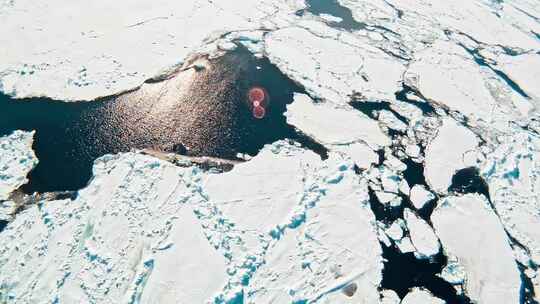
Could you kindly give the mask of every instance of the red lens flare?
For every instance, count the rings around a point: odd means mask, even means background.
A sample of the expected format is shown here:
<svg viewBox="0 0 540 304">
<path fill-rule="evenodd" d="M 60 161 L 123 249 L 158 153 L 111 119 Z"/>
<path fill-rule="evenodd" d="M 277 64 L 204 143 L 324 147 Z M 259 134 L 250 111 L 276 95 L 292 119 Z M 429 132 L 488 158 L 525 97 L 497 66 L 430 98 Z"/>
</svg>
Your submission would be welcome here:
<svg viewBox="0 0 540 304">
<path fill-rule="evenodd" d="M 266 95 L 265 90 L 259 87 L 254 87 L 252 88 L 251 88 L 248 94 L 248 97 L 251 102 L 258 101 L 260 102 L 266 99 Z"/>
<path fill-rule="evenodd" d="M 252 108 L 252 114 L 254 118 L 260 119 L 264 118 L 266 114 L 266 109 L 268 102 L 268 95 L 265 89 L 260 87 L 254 87 L 249 90 L 248 94 L 248 98 L 251 104 Z"/>
<path fill-rule="evenodd" d="M 260 119 L 264 118 L 266 112 L 265 108 L 259 105 L 253 107 L 252 113 L 255 118 Z"/>
</svg>

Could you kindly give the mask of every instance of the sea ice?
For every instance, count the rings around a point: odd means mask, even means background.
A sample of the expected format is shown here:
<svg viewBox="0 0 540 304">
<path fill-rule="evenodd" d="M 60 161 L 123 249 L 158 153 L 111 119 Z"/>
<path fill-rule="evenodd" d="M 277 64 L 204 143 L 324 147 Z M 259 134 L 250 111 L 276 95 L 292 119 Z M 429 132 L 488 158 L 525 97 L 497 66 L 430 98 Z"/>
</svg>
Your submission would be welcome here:
<svg viewBox="0 0 540 304">
<path fill-rule="evenodd" d="M 37 165 L 38 161 L 32 149 L 34 132 L 14 131 L 12 134 L 0 137 L 0 202 L 8 199 L 11 192 L 17 189 L 27 182 L 27 174 Z"/>
<path fill-rule="evenodd" d="M 443 199 L 431 217 L 436 234 L 440 239 L 446 255 L 454 256 L 465 271 L 466 275 L 464 289 L 469 298 L 478 303 L 519 303 L 521 282 L 517 264 L 514 258 L 510 242 L 500 221 L 484 197 L 477 194 L 469 194 L 459 197 L 452 196 Z"/>
</svg>

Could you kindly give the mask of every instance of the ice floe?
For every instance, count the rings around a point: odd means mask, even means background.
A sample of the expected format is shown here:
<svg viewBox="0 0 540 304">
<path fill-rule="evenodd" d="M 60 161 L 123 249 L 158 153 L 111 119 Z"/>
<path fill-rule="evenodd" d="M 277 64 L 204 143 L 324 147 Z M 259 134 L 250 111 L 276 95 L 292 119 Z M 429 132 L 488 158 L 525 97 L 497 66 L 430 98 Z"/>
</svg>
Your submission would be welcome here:
<svg viewBox="0 0 540 304">
<path fill-rule="evenodd" d="M 294 126 L 304 133 L 324 144 L 331 145 L 349 144 L 357 142 L 362 142 L 367 144 L 373 149 L 390 144 L 388 137 L 381 130 L 377 122 L 359 112 L 354 111 L 328 103 L 315 103 L 309 96 L 302 94 L 295 94 L 294 101 L 292 104 L 288 105 L 286 115 L 288 123 Z"/>
<path fill-rule="evenodd" d="M 405 209 L 404 213 L 404 217 L 410 235 L 411 241 L 416 250 L 414 255 L 420 258 L 428 258 L 435 255 L 439 252 L 440 245 L 439 244 L 438 239 L 430 225 L 423 220 L 419 217 L 412 211 L 408 209 Z"/>
<path fill-rule="evenodd" d="M 287 108 L 286 122 L 329 149 L 327 161 L 307 149 L 284 142 L 275 142 L 226 173 L 215 174 L 192 167 L 181 168 L 148 156 L 132 153 L 102 157 L 95 163 L 93 181 L 72 200 L 41 201 L 21 211 L 0 235 L 0 301 L 35 302 L 86 302 L 289 303 L 444 303 L 424 288 L 413 288 L 403 299 L 383 285 L 383 257 L 379 241 L 425 264 L 437 255 L 449 259 L 441 272 L 434 274 L 477 303 L 520 303 L 531 283 L 537 298 L 540 293 L 539 136 L 540 9 L 533 0 L 486 1 L 340 0 L 335 4 L 350 9 L 358 28 L 339 28 L 343 16 L 307 13 L 305 1 L 160 1 L 151 5 L 131 2 L 108 3 L 100 1 L 84 6 L 59 0 L 40 4 L 25 0 L 0 2 L 1 36 L 0 91 L 16 97 L 46 96 L 64 100 L 88 100 L 137 87 L 148 78 L 171 73 L 194 52 L 219 54 L 242 45 L 259 57 L 265 56 L 302 89 Z M 16 203 L 8 200 L 9 194 L 26 182 L 26 175 L 36 165 L 31 132 L 17 132 L 0 138 L 0 180 L 1 219 L 10 219 Z M 447 192 L 456 171 L 471 167 L 479 168 L 478 180 L 486 189 L 482 195 L 462 192 L 478 192 L 474 184 L 462 191 Z M 381 107 L 367 115 L 362 107 L 371 104 Z"/>
<path fill-rule="evenodd" d="M 410 190 L 410 199 L 413 204 L 415 208 L 420 209 L 428 202 L 434 199 L 435 199 L 435 195 L 426 189 L 425 186 L 421 185 L 414 185 Z"/>
<path fill-rule="evenodd" d="M 490 207 L 486 198 L 476 194 L 468 194 L 460 197 L 449 197 L 444 199 L 433 213 L 431 217 L 435 231 L 441 242 L 446 254 L 455 257 L 464 270 L 466 275 L 464 287 L 465 292 L 470 299 L 478 303 L 519 303 L 521 283 L 519 271 L 506 233 L 498 217 Z"/>
<path fill-rule="evenodd" d="M 401 302 L 401 304 L 441 304 L 445 303 L 444 301 L 435 297 L 428 291 L 422 289 L 416 288 L 414 288 L 409 292 Z"/>
<path fill-rule="evenodd" d="M 12 192 L 27 182 L 27 174 L 37 165 L 38 161 L 32 149 L 34 132 L 14 131 L 12 134 L 0 137 L 0 201 L 4 201 L 8 199 L 11 192 Z"/>
<path fill-rule="evenodd" d="M 450 185 L 453 174 L 458 170 L 466 167 L 475 165 L 476 158 L 472 162 L 466 158 L 466 153 L 475 153 L 478 143 L 478 141 L 474 133 L 451 118 L 445 118 L 441 126 L 435 139 L 429 145 L 426 150 L 425 171 L 426 180 L 433 190 L 441 193 L 445 193 Z"/>
</svg>

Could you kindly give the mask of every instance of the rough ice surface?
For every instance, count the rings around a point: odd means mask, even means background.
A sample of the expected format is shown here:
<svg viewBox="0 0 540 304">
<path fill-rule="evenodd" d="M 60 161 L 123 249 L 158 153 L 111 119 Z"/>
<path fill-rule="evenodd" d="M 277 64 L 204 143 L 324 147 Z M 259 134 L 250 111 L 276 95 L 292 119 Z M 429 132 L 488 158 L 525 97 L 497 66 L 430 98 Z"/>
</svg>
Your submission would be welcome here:
<svg viewBox="0 0 540 304">
<path fill-rule="evenodd" d="M 34 132 L 14 131 L 12 134 L 0 137 L 0 203 L 8 199 L 11 192 L 12 192 L 27 182 L 27 175 L 34 167 L 38 161 L 32 149 Z"/>
<path fill-rule="evenodd" d="M 19 214 L 0 236 L 0 242 L 7 245 L 0 251 L 2 297 L 30 303 L 42 299 L 64 302 L 79 299 L 90 302 L 111 303 L 124 302 L 176 302 L 199 303 L 230 300 L 239 296 L 249 303 L 286 296 L 295 299 L 318 300 L 331 303 L 335 300 L 372 303 L 380 296 L 377 289 L 381 279 L 382 260 L 373 215 L 369 207 L 365 186 L 352 169 L 352 164 L 336 155 L 324 162 L 315 154 L 284 143 L 277 143 L 268 147 L 250 161 L 223 175 L 214 175 L 195 168 L 180 168 L 152 157 L 132 153 L 101 157 L 94 165 L 94 178 L 88 187 L 80 191 L 75 200 L 47 201 L 31 207 Z M 341 289 L 354 285 L 355 294 L 349 298 Z M 279 281 L 268 282 L 268 275 L 282 277 Z M 245 184 L 245 179 L 251 177 L 252 185 Z M 277 284 L 276 288 L 269 288 L 270 284 Z M 21 276 L 11 276 L 15 271 Z"/>
<path fill-rule="evenodd" d="M 401 304 L 441 304 L 445 303 L 444 301 L 435 297 L 428 291 L 417 288 L 414 288 L 409 292 L 401 302 Z"/>
<path fill-rule="evenodd" d="M 456 257 L 457 261 L 462 265 L 466 272 L 465 289 L 466 294 L 474 301 L 481 303 L 520 303 L 520 276 L 516 262 L 514 258 L 508 237 L 498 217 L 490 207 L 486 199 L 478 194 L 468 194 L 460 197 L 449 197 L 444 199 L 431 216 L 434 228 L 442 243 L 446 254 Z"/>
<path fill-rule="evenodd" d="M 274 143 L 228 173 L 214 174 L 194 168 L 180 168 L 153 158 L 132 153 L 104 157 L 95 162 L 94 180 L 71 201 L 42 201 L 21 211 L 0 235 L 0 302 L 69 302 L 74 299 L 90 302 L 287 303 L 442 303 L 438 295 L 416 287 L 403 300 L 381 283 L 384 270 L 379 241 L 426 262 L 440 250 L 449 260 L 438 275 L 476 303 L 520 303 L 520 298 L 540 300 L 540 115 L 540 10 L 537 1 L 523 0 L 494 1 L 338 0 L 339 4 L 350 9 L 358 29 L 348 30 L 335 25 L 347 17 L 310 13 L 304 1 L 162 1 L 149 3 L 94 1 L 84 7 L 64 0 L 42 3 L 20 0 L 0 2 L 0 92 L 18 97 L 44 96 L 65 100 L 87 100 L 135 88 L 149 78 L 171 73 L 195 52 L 215 54 L 234 49 L 237 41 L 258 56 L 265 56 L 303 89 L 286 109 L 287 122 L 328 149 L 330 158 L 324 161 L 311 151 L 283 142 Z M 13 212 L 15 201 L 5 201 L 10 193 L 21 185 L 37 160 L 31 151 L 31 132 L 1 138 L 0 163 L 6 177 L 1 184 L 2 215 Z M 458 169 L 478 168 L 478 176 L 464 177 L 463 188 L 447 192 Z"/>
<path fill-rule="evenodd" d="M 198 172 L 192 169 L 182 169 L 150 157 L 129 153 L 116 156 L 105 156 L 96 161 L 94 168 L 94 178 L 88 187 L 80 191 L 76 199 L 44 202 L 31 207 L 19 214 L 0 236 L 0 242 L 4 245 L 0 253 L 1 276 L 1 294 L 4 300 L 31 303 L 41 301 L 113 303 L 147 301 L 164 301 L 202 303 L 220 290 L 226 279 L 226 259 L 208 243 L 203 230 L 190 205 L 201 198 L 192 194 L 197 193 L 196 183 L 190 182 L 197 179 Z"/>
</svg>

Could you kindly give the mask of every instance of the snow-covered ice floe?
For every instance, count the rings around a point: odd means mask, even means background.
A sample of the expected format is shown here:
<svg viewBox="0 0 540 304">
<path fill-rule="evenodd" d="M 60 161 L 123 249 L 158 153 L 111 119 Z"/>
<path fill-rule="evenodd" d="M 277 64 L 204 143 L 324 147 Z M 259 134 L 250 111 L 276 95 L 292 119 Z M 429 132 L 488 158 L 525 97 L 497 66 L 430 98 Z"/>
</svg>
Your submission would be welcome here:
<svg viewBox="0 0 540 304">
<path fill-rule="evenodd" d="M 18 188 L 22 185 L 27 182 L 26 176 L 34 167 L 38 161 L 32 149 L 33 139 L 34 132 L 15 131 L 11 134 L 6 136 L 0 137 L 0 152 L 2 156 L 0 159 L 0 201 L 7 200 L 10 193 Z"/>
<path fill-rule="evenodd" d="M 0 2 L 0 91 L 13 97 L 44 96 L 64 100 L 88 100 L 132 89 L 148 79 L 170 75 L 195 52 L 217 56 L 241 44 L 259 57 L 264 56 L 301 88 L 285 112 L 286 122 L 327 149 L 329 158 L 323 161 L 316 153 L 287 142 L 272 143 L 227 173 L 216 174 L 193 167 L 181 168 L 150 156 L 133 153 L 103 156 L 94 163 L 94 179 L 71 200 L 37 201 L 12 218 L 15 204 L 9 195 L 23 184 L 37 160 L 31 149 L 33 133 L 17 132 L 0 138 L 0 198 L 3 207 L 2 218 L 11 221 L 0 235 L 0 302 L 34 302 L 153 303 L 158 302 L 217 303 L 439 303 L 451 301 L 435 289 L 403 281 L 404 290 L 385 287 L 385 261 L 381 244 L 424 264 L 447 261 L 433 277 L 467 303 L 532 303 L 540 301 L 540 114 L 540 8 L 534 0 L 472 1 L 347 0 L 329 1 L 350 13 L 359 27 L 349 30 L 336 26 L 347 17 L 312 11 L 308 1 L 163 1 L 148 3 L 96 1 L 84 6 L 64 0 L 37 3 L 25 0 Z"/>
<path fill-rule="evenodd" d="M 28 181 L 27 174 L 37 165 L 38 161 L 32 149 L 34 132 L 26 132 L 18 130 L 7 136 L 0 137 L 0 220 L 9 221 L 12 217 L 17 208 L 16 203 L 10 199 L 10 194 Z"/>
</svg>

